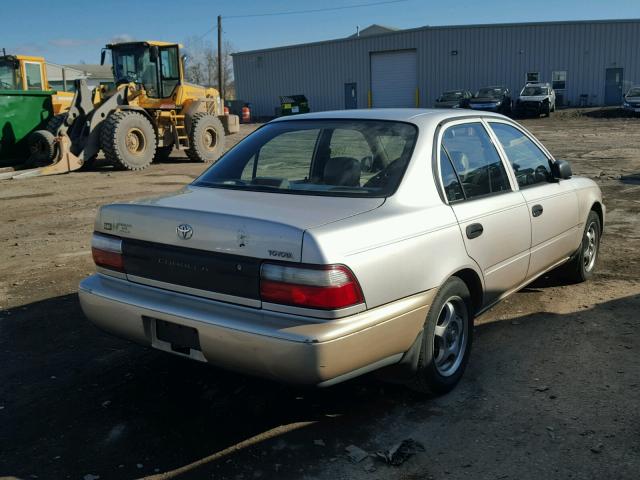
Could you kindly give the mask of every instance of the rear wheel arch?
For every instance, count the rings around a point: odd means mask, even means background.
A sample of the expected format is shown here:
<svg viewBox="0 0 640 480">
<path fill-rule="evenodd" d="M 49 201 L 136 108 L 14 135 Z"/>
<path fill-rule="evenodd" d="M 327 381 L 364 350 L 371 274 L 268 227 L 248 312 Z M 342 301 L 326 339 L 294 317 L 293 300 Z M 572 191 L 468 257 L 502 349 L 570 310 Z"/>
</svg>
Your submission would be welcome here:
<svg viewBox="0 0 640 480">
<path fill-rule="evenodd" d="M 466 285 L 469 290 L 474 309 L 474 313 L 480 310 L 483 304 L 483 287 L 482 282 L 478 274 L 472 268 L 465 268 L 454 273 L 452 276 L 460 278 Z"/>
</svg>

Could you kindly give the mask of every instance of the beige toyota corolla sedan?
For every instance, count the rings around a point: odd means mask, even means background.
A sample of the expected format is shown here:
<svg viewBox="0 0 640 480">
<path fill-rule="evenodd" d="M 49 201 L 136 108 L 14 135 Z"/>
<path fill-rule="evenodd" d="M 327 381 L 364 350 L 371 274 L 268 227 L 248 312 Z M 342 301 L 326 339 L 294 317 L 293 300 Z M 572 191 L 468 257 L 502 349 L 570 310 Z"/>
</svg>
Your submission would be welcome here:
<svg viewBox="0 0 640 480">
<path fill-rule="evenodd" d="M 404 109 L 327 112 L 273 120 L 247 137 L 183 190 L 163 197 L 103 206 L 97 217 L 91 246 L 98 272 L 80 283 L 80 300 L 86 316 L 99 327 L 116 335 L 170 353 L 241 372 L 293 383 L 328 386 L 383 367 L 416 389 L 436 394 L 450 391 L 461 378 L 471 353 L 474 317 L 544 273 L 556 268 L 572 281 L 586 281 L 594 271 L 605 215 L 601 192 L 592 180 L 573 176 L 568 163 L 555 159 L 525 128 L 501 115 L 482 112 Z"/>
</svg>

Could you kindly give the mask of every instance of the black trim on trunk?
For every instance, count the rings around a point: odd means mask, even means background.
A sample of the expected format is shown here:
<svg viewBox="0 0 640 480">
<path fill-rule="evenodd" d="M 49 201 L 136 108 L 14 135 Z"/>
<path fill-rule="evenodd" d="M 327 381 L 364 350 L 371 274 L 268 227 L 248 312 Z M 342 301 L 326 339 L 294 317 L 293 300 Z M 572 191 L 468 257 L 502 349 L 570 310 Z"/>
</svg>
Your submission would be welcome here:
<svg viewBox="0 0 640 480">
<path fill-rule="evenodd" d="M 123 251 L 125 270 L 127 274 L 172 284 L 229 295 L 259 300 L 259 276 L 261 259 L 229 254 L 225 254 L 123 238 Z"/>
</svg>

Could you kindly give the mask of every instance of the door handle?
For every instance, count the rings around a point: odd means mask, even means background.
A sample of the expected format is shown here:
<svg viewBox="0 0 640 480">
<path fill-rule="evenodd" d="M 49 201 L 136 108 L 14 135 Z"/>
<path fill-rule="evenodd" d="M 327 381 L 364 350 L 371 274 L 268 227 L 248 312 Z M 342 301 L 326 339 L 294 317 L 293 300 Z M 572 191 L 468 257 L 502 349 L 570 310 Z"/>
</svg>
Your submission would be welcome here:
<svg viewBox="0 0 640 480">
<path fill-rule="evenodd" d="M 483 232 L 483 227 L 482 225 L 478 223 L 473 223 L 475 224 L 471 224 L 466 227 L 466 234 L 469 239 L 473 239 L 479 237 Z"/>
<path fill-rule="evenodd" d="M 537 204 L 532 207 L 532 215 L 533 217 L 537 217 L 541 215 L 543 213 L 543 209 L 542 205 Z"/>
</svg>

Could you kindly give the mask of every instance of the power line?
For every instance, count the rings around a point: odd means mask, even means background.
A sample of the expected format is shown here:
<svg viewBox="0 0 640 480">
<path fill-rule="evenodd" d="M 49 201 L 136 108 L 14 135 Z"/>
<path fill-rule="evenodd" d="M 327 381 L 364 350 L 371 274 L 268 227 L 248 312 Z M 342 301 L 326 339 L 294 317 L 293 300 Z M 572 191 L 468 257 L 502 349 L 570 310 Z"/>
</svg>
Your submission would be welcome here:
<svg viewBox="0 0 640 480">
<path fill-rule="evenodd" d="M 356 8 L 399 3 L 405 2 L 410 0 L 385 0 L 387 1 L 382 1 L 363 4 L 359 4 L 336 7 L 302 10 L 267 13 L 252 14 L 223 16 L 224 19 L 231 19 L 244 18 L 257 17 L 278 16 L 311 13 L 317 13 L 321 12 L 342 10 Z"/>
</svg>

